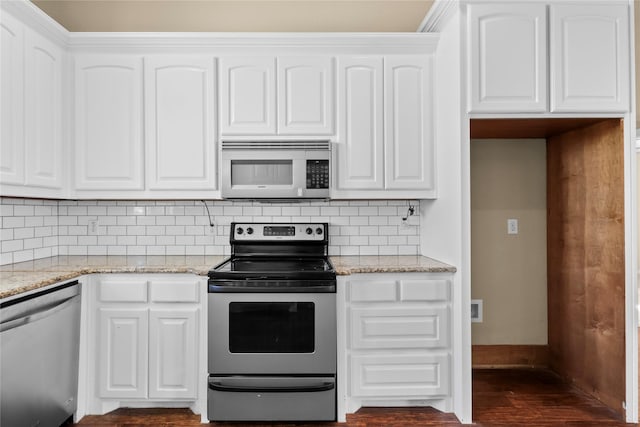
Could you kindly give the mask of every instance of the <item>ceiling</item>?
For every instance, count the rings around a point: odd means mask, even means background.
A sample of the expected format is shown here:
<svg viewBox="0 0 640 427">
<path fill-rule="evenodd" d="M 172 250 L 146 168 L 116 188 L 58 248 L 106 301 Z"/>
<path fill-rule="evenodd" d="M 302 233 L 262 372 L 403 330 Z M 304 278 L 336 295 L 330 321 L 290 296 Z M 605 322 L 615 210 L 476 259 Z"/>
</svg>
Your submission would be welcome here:
<svg viewBox="0 0 640 427">
<path fill-rule="evenodd" d="M 101 32 L 265 32 L 415 32 L 432 5 L 433 0 L 31 0 L 41 9 L 68 30 L 74 32 L 94 31 Z"/>
</svg>

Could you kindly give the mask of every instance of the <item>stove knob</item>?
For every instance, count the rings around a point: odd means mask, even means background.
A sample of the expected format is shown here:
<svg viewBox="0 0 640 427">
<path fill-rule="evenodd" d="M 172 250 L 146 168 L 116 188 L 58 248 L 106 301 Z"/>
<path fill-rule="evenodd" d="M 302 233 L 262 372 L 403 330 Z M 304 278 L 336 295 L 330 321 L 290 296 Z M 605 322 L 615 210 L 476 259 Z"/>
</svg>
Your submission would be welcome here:
<svg viewBox="0 0 640 427">
<path fill-rule="evenodd" d="M 239 227 L 236 229 L 236 233 L 239 235 L 242 235 L 244 231 L 243 228 Z"/>
<path fill-rule="evenodd" d="M 251 235 L 251 233 L 252 235 L 254 231 L 252 227 L 248 227 L 247 230 L 247 234 Z"/>
<path fill-rule="evenodd" d="M 316 228 L 316 234 L 321 235 L 323 233 L 323 229 L 321 227 L 317 227 L 319 228 Z"/>
<path fill-rule="evenodd" d="M 313 232 L 312 228 L 308 227 L 307 229 L 306 227 L 306 231 L 305 229 L 307 235 L 311 235 Z"/>
</svg>

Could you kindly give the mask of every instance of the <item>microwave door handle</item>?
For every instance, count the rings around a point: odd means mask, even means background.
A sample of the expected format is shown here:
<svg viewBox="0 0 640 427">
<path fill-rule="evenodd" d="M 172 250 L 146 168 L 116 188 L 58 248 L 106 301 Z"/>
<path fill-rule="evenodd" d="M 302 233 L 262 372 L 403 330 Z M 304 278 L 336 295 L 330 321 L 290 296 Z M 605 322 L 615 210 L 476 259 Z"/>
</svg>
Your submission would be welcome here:
<svg viewBox="0 0 640 427">
<path fill-rule="evenodd" d="M 270 386 L 262 384 L 258 385 L 244 385 L 226 384 L 221 380 L 209 380 L 209 388 L 216 391 L 229 392 L 271 393 L 289 393 L 312 392 L 318 392 L 331 390 L 335 388 L 335 383 L 327 381 L 316 382 L 308 384 Z"/>
</svg>

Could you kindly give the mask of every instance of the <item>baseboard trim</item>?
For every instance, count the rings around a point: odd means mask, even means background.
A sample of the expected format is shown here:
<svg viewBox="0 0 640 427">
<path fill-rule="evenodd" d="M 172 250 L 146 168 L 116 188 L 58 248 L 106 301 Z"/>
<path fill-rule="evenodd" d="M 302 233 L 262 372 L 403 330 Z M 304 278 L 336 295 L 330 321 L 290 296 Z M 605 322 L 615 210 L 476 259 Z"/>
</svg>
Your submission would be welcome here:
<svg viewBox="0 0 640 427">
<path fill-rule="evenodd" d="M 549 351 L 547 345 L 472 345 L 472 364 L 473 368 L 494 368 L 517 367 L 528 367 L 545 368 L 549 366 Z"/>
</svg>

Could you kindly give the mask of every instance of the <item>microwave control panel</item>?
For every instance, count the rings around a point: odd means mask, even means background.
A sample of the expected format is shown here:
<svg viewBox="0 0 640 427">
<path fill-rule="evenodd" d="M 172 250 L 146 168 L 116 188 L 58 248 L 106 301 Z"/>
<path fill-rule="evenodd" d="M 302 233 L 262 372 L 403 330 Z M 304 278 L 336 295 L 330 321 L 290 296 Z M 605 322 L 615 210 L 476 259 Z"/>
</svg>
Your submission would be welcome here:
<svg viewBox="0 0 640 427">
<path fill-rule="evenodd" d="M 306 189 L 329 189 L 329 160 L 306 160 Z"/>
</svg>

